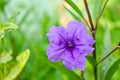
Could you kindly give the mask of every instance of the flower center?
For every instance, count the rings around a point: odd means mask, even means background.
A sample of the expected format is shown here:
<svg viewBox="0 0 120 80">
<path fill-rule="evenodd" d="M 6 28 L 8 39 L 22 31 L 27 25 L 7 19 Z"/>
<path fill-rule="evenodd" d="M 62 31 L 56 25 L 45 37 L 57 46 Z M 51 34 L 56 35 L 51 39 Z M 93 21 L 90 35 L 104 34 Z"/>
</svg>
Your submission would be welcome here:
<svg viewBox="0 0 120 80">
<path fill-rule="evenodd" d="M 73 45 L 69 40 L 68 44 L 68 48 L 72 48 L 73 46 Z"/>
</svg>

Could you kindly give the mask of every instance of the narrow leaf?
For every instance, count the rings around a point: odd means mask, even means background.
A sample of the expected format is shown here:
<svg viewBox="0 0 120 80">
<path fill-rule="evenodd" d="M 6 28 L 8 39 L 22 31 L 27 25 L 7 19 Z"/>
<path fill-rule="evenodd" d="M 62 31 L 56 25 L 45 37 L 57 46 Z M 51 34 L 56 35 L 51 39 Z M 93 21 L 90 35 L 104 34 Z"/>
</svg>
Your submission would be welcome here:
<svg viewBox="0 0 120 80">
<path fill-rule="evenodd" d="M 47 61 L 47 58 L 41 55 L 41 58 L 39 58 L 43 61 L 46 61 L 44 62 L 50 65 L 57 70 L 58 70 L 66 74 L 70 79 L 71 80 L 81 80 L 83 79 L 74 72 L 69 70 L 63 66 L 64 65 L 57 62 L 56 63 L 54 62 Z"/>
<path fill-rule="evenodd" d="M 2 30 L 0 30 L 0 42 L 2 38 L 3 40 L 4 36 L 4 31 Z"/>
<path fill-rule="evenodd" d="M 82 19 L 86 25 L 90 28 L 89 24 L 88 23 L 84 17 L 81 11 L 77 6 L 72 0 L 64 0 L 77 12 Z"/>
<path fill-rule="evenodd" d="M 28 49 L 24 51 L 16 57 L 16 64 L 12 67 L 13 66 L 9 66 L 13 68 L 10 69 L 10 71 L 7 76 L 6 78 L 5 76 L 5 80 L 11 80 L 15 79 L 20 72 L 21 72 L 27 61 L 29 57 L 30 53 L 30 51 Z"/>
<path fill-rule="evenodd" d="M 114 63 L 108 70 L 105 77 L 105 80 L 111 80 L 112 77 L 119 67 L 120 63 L 120 59 L 119 59 L 115 62 Z"/>
<path fill-rule="evenodd" d="M 73 18 L 79 21 L 81 21 L 81 19 L 71 11 L 64 6 L 67 11 L 73 16 Z"/>
<path fill-rule="evenodd" d="M 109 23 L 105 22 L 105 30 L 104 39 L 103 38 L 104 42 L 105 53 L 102 55 L 104 55 L 110 51 L 112 50 L 112 45 L 111 36 L 108 24 Z"/>
<path fill-rule="evenodd" d="M 18 12 L 16 13 L 7 20 L 9 22 L 14 22 L 20 13 L 21 12 Z"/>
<path fill-rule="evenodd" d="M 106 0 L 102 8 L 99 13 L 98 17 L 97 18 L 95 27 L 97 28 L 97 27 L 99 20 L 103 13 L 107 4 L 109 0 Z"/>
<path fill-rule="evenodd" d="M 11 60 L 12 58 L 11 53 L 12 55 L 12 51 L 11 50 L 8 52 L 5 51 L 1 53 L 0 60 L 0 64 L 4 63 L 2 64 L 4 64 Z"/>
<path fill-rule="evenodd" d="M 82 80 L 82 78 L 72 71 L 69 70 L 62 65 L 56 63 L 50 62 L 49 62 L 51 66 L 52 66 L 56 69 L 59 70 L 64 73 L 68 75 L 68 77 L 72 80 Z"/>
<path fill-rule="evenodd" d="M 10 31 L 18 29 L 18 26 L 15 24 L 11 22 L 5 22 L 3 25 L 3 30 L 8 31 Z"/>
<path fill-rule="evenodd" d="M 4 11 L 5 4 L 5 0 L 0 0 L 0 10 L 3 11 Z"/>
<path fill-rule="evenodd" d="M 95 66 L 96 65 L 96 61 L 92 56 L 88 56 L 86 57 L 89 62 L 92 66 Z"/>
<path fill-rule="evenodd" d="M 23 21 L 24 23 L 27 18 L 29 14 L 30 16 L 30 12 L 32 12 L 32 11 L 34 8 L 35 7 L 31 7 L 31 8 L 27 10 L 18 24 L 19 25 L 23 24 Z"/>
<path fill-rule="evenodd" d="M 85 20 L 85 19 L 81 11 L 72 0 L 65 0 L 76 12 L 80 15 L 83 20 Z"/>
<path fill-rule="evenodd" d="M 98 14 L 99 14 L 102 7 L 102 0 L 95 0 L 94 3 L 93 12 L 94 10 L 94 16 L 96 20 L 98 16 Z"/>
</svg>

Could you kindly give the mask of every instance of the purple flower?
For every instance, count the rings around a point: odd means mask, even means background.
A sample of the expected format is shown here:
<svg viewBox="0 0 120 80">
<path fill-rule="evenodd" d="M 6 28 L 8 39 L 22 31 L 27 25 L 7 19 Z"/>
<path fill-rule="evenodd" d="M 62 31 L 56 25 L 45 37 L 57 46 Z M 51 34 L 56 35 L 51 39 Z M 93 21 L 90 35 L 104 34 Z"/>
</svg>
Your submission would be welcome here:
<svg viewBox="0 0 120 80">
<path fill-rule="evenodd" d="M 75 69 L 73 68 L 78 68 L 79 70 L 83 70 L 85 67 L 86 63 L 86 59 L 85 57 L 91 53 L 93 52 L 94 48 L 92 47 L 95 41 L 94 41 L 93 37 L 88 34 L 87 35 L 86 29 L 84 25 L 85 24 L 80 23 L 77 21 L 71 21 L 67 26 L 66 28 L 62 27 L 63 26 L 55 27 L 51 27 L 50 31 L 47 35 L 49 39 L 50 43 L 50 44 L 47 51 L 48 59 L 53 62 L 58 62 L 56 61 L 62 60 L 62 61 L 65 66 L 66 67 L 71 70 Z"/>
</svg>

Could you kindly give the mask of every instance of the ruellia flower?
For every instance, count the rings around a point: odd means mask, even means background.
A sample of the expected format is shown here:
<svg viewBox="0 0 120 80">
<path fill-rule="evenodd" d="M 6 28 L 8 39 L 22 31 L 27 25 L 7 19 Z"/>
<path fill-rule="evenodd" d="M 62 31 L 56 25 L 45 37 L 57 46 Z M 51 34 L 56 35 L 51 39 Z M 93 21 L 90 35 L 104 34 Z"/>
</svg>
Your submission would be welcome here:
<svg viewBox="0 0 120 80">
<path fill-rule="evenodd" d="M 89 35 L 86 31 L 86 29 L 84 25 L 85 24 L 80 23 L 77 21 L 72 21 L 69 23 L 68 24 L 66 28 L 61 26 L 55 27 L 55 26 L 50 28 L 50 32 L 47 35 L 49 39 L 50 44 L 47 50 L 47 55 L 49 60 L 53 62 L 58 62 L 56 61 L 62 60 L 62 62 L 64 65 L 66 67 L 71 70 L 75 69 L 76 68 L 80 70 L 84 70 L 86 63 L 86 59 L 85 57 L 91 53 L 93 52 L 94 48 L 92 47 L 95 41 L 94 41 L 93 37 Z"/>
</svg>

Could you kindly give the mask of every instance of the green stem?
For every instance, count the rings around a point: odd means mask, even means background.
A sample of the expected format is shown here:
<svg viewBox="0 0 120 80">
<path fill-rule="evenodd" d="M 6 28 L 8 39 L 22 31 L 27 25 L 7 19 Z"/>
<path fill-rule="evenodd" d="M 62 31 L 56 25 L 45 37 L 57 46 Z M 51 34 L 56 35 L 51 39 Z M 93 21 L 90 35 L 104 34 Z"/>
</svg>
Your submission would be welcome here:
<svg viewBox="0 0 120 80">
<path fill-rule="evenodd" d="M 88 26 L 90 30 L 92 30 L 89 24 L 85 18 L 80 10 L 75 4 L 72 0 L 64 0 L 76 11 L 81 18 L 84 23 Z M 74 6 L 74 7 L 73 8 L 73 6 Z"/>
<path fill-rule="evenodd" d="M 0 80 L 3 80 L 4 79 L 3 74 L 3 66 L 4 65 L 0 64 Z"/>
<path fill-rule="evenodd" d="M 73 14 L 67 7 L 64 6 L 66 5 L 63 5 L 66 10 L 72 15 L 77 18 L 78 18 L 75 14 L 74 16 L 74 12 Z M 86 18 L 81 19 L 88 27 L 90 31 L 91 29 L 91 28 L 88 23 L 85 19 Z"/>
<path fill-rule="evenodd" d="M 93 66 L 94 72 L 94 74 L 95 80 L 97 80 L 97 66 L 95 66 L 97 65 Z M 96 43 L 94 43 L 93 48 L 94 46 L 93 56 L 96 61 Z M 95 39 L 95 33 L 92 34 L 94 39 Z"/>
<path fill-rule="evenodd" d="M 81 71 L 81 76 L 83 80 L 85 80 L 83 71 Z"/>
<path fill-rule="evenodd" d="M 86 10 L 89 20 L 91 27 L 92 30 L 91 30 L 93 38 L 95 39 L 96 30 L 93 24 L 92 18 L 90 14 L 90 13 L 87 2 L 88 1 L 84 0 L 84 2 Z M 93 66 L 94 72 L 94 74 L 95 80 L 97 80 L 97 66 Z M 95 42 L 93 46 L 94 48 L 93 56 L 96 61 L 96 44 Z"/>
<path fill-rule="evenodd" d="M 2 79 L 2 74 L 1 63 L 0 64 L 0 80 Z"/>
<path fill-rule="evenodd" d="M 2 38 L 2 52 L 5 51 L 5 40 L 6 39 Z"/>
<path fill-rule="evenodd" d="M 90 13 L 87 2 L 88 1 L 84 0 L 85 7 L 88 15 L 89 20 L 92 30 L 94 30 L 94 27 L 92 19 Z"/>
<path fill-rule="evenodd" d="M 102 16 L 102 12 L 103 13 L 106 6 L 109 0 L 106 0 L 106 1 L 98 17 L 96 21 L 95 27 L 97 31 L 97 27 L 100 17 Z"/>
<path fill-rule="evenodd" d="M 101 63 L 114 52 L 119 48 L 120 48 L 120 45 L 119 45 L 115 48 L 109 53 L 99 61 L 96 65 L 97 66 Z"/>
</svg>

